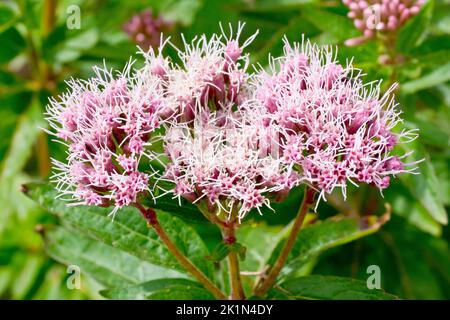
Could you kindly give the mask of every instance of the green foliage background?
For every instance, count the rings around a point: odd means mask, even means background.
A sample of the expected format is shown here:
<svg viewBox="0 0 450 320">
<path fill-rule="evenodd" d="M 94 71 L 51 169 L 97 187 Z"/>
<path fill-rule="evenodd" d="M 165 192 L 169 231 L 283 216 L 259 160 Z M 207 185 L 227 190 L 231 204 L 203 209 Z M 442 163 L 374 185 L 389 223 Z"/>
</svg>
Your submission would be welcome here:
<svg viewBox="0 0 450 320">
<path fill-rule="evenodd" d="M 122 68 L 137 48 L 122 30 L 122 26 L 134 13 L 150 7 L 177 23 L 172 42 L 180 44 L 179 31 L 189 39 L 200 33 L 210 34 L 219 30 L 219 24 L 246 22 L 245 35 L 249 35 L 260 29 L 260 34 L 248 49 L 254 63 L 266 64 L 269 52 L 275 56 L 282 52 L 282 35 L 298 42 L 303 34 L 317 43 L 338 45 L 340 62 L 354 56 L 353 64 L 365 71 L 367 81 L 383 78 L 387 86 L 393 78 L 401 84 L 397 99 L 404 113 L 405 127 L 420 129 L 420 138 L 406 147 L 414 151 L 411 159 L 425 159 L 420 166 L 420 175 L 401 176 L 381 197 L 378 192 L 365 187 L 353 191 L 352 202 L 344 203 L 336 196 L 319 206 L 319 217 L 310 215 L 310 221 L 321 220 L 302 231 L 281 278 L 281 291 L 271 293 L 272 297 L 293 298 L 373 298 L 360 293 L 352 286 L 333 276 L 348 277 L 365 281 L 368 265 L 378 265 L 381 269 L 383 289 L 401 298 L 412 299 L 450 299 L 450 264 L 448 215 L 450 193 L 450 0 L 429 0 L 420 13 L 401 29 L 395 50 L 406 58 L 397 65 L 380 65 L 377 60 L 383 46 L 375 41 L 353 48 L 344 47 L 343 41 L 359 34 L 346 15 L 347 9 L 337 0 L 186 0 L 116 1 L 72 0 L 56 1 L 55 22 L 47 24 L 45 5 L 52 1 L 22 0 L 0 2 L 0 298 L 13 299 L 172 298 L 210 298 L 209 294 L 189 278 L 133 210 L 122 210 L 113 223 L 107 216 L 107 209 L 68 209 L 55 199 L 48 185 L 28 184 L 28 195 L 38 202 L 31 201 L 19 190 L 24 182 L 43 181 L 49 176 L 48 155 L 63 159 L 64 149 L 44 134 L 40 128 L 45 128 L 43 113 L 48 97 L 64 90 L 64 81 L 72 76 L 86 78 L 92 75 L 91 67 L 106 60 L 108 66 Z M 218 232 L 203 221 L 193 206 L 182 210 L 169 200 L 160 205 L 160 218 L 175 240 L 204 272 L 226 287 L 220 267 L 205 259 L 221 240 Z M 242 270 L 259 271 L 278 249 L 288 223 L 294 217 L 301 199 L 302 189 L 293 191 L 287 201 L 275 206 L 277 213 L 251 214 L 245 226 L 239 232 L 239 237 L 248 250 Z M 70 291 L 66 285 L 68 264 L 76 264 L 82 268 L 82 289 Z M 81 30 L 69 30 L 66 25 L 67 7 L 78 5 L 81 13 Z M 393 211 L 389 222 L 383 221 L 383 202 L 389 202 Z M 173 279 L 165 282 L 159 278 Z"/>
</svg>

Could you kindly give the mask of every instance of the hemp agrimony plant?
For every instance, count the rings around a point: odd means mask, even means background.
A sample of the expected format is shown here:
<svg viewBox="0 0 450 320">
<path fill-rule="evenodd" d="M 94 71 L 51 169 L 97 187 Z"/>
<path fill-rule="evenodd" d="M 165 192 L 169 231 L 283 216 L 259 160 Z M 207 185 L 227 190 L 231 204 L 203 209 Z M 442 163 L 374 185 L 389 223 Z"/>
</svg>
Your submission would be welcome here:
<svg viewBox="0 0 450 320">
<path fill-rule="evenodd" d="M 317 211 L 318 203 L 339 188 L 345 198 L 348 185 L 368 184 L 382 190 L 388 187 L 391 178 L 401 173 L 415 173 L 413 163 L 404 163 L 404 155 L 393 155 L 395 145 L 413 140 L 416 136 L 414 132 L 395 130 L 401 120 L 392 93 L 393 87 L 384 94 L 380 94 L 380 82 L 363 83 L 361 71 L 353 68 L 350 62 L 342 66 L 336 59 L 336 51 L 327 46 L 321 47 L 303 39 L 301 43 L 291 43 L 285 39 L 283 56 L 270 58 L 268 68 L 255 67 L 255 72 L 250 71 L 249 55 L 243 52 L 257 34 L 245 40 L 241 39 L 243 23 L 235 31 L 231 29 L 209 38 L 202 35 L 176 49 L 178 57 L 175 61 L 164 55 L 165 47 L 173 44 L 165 39 L 158 48 L 140 52 L 145 61 L 144 66 L 138 70 L 130 62 L 122 72 L 114 72 L 105 68 L 94 68 L 95 76 L 88 80 L 69 80 L 69 91 L 50 101 L 47 111 L 47 119 L 55 136 L 67 147 L 67 156 L 64 162 L 55 160 L 53 180 L 61 198 L 68 201 L 69 206 L 81 205 L 110 207 L 111 221 L 128 212 L 122 212 L 122 207 L 135 207 L 185 271 L 217 299 L 244 299 L 252 296 L 269 297 L 295 245 L 308 212 Z M 171 238 L 159 220 L 158 201 L 169 194 L 182 208 L 191 202 L 208 222 L 218 227 L 224 239 L 209 256 L 229 278 L 229 285 L 220 283 L 200 269 Z M 303 200 L 289 232 L 262 270 L 255 270 L 253 274 L 241 270 L 240 265 L 247 249 L 251 255 L 252 248 L 240 243 L 237 233 L 252 214 L 262 214 L 264 208 L 285 200 L 292 189 L 302 186 L 304 190 Z M 225 257 L 228 261 L 227 267 L 220 263 Z M 253 278 L 243 283 L 243 276 Z"/>
</svg>

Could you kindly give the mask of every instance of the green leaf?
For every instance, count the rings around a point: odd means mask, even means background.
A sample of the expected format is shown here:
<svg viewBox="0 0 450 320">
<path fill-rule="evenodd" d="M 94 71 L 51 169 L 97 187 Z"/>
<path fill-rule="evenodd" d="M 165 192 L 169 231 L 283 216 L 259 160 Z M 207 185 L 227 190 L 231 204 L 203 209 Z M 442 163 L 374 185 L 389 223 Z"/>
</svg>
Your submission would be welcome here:
<svg viewBox="0 0 450 320">
<path fill-rule="evenodd" d="M 158 237 L 154 230 L 149 228 L 146 222 L 137 209 L 130 207 L 123 208 L 115 215 L 114 219 L 109 215 L 114 208 L 104 208 L 92 206 L 67 206 L 66 202 L 60 199 L 58 194 L 51 185 L 34 183 L 25 186 L 26 194 L 47 210 L 61 218 L 62 222 L 74 227 L 89 237 L 103 242 L 153 264 L 183 272 L 187 272 L 170 253 Z M 205 245 L 197 234 L 190 226 L 186 225 L 179 219 L 163 211 L 158 211 L 158 220 L 170 238 L 183 253 L 190 258 L 193 263 L 208 276 L 213 277 L 213 264 L 205 258 L 209 253 Z"/>
<path fill-rule="evenodd" d="M 419 143 L 419 139 L 416 140 L 408 144 L 408 146 L 403 145 L 399 145 L 399 148 L 405 153 L 409 150 L 415 150 L 414 154 L 412 154 L 405 159 L 405 163 L 423 160 L 418 166 L 418 170 L 419 174 L 408 174 L 400 175 L 400 179 L 404 185 L 412 194 L 415 198 L 428 212 L 436 221 L 444 225 L 448 223 L 447 213 L 443 203 L 443 198 L 441 194 L 442 188 L 440 188 L 440 183 L 438 179 L 430 156 Z"/>
<path fill-rule="evenodd" d="M 442 50 L 433 50 L 432 52 L 420 53 L 414 54 L 413 59 L 411 62 L 406 64 L 406 66 L 410 66 L 413 67 L 417 65 L 423 67 L 431 67 L 435 68 L 437 66 L 441 66 L 446 63 L 448 62 L 448 58 L 450 55 L 450 50 L 446 49 Z"/>
<path fill-rule="evenodd" d="M 389 294 L 380 289 L 368 289 L 367 284 L 363 281 L 347 278 L 331 276 L 311 275 L 287 280 L 278 286 L 270 294 L 276 297 L 288 299 L 313 300 L 321 299 L 328 300 L 389 300 L 398 299 L 393 295 Z"/>
<path fill-rule="evenodd" d="M 448 64 L 440 65 L 432 71 L 421 77 L 417 79 L 404 83 L 400 88 L 402 93 L 409 94 L 415 93 L 415 92 L 433 87 L 446 82 L 450 80 L 450 63 L 446 63 Z"/>
<path fill-rule="evenodd" d="M 10 27 L 15 20 L 15 14 L 13 10 L 7 5 L 3 3 L 0 3 L 0 33 L 2 32 L 9 27 Z"/>
<path fill-rule="evenodd" d="M 450 147 L 450 137 L 448 133 L 443 130 L 435 123 L 431 121 L 418 120 L 414 120 L 414 123 L 407 122 L 406 124 L 410 127 L 414 127 L 419 129 L 420 136 L 424 143 L 441 148 L 446 149 Z"/>
<path fill-rule="evenodd" d="M 220 242 L 212 251 L 210 256 L 208 256 L 208 259 L 214 262 L 219 262 L 226 258 L 228 254 L 229 254 L 231 250 L 229 245 L 222 242 Z"/>
<path fill-rule="evenodd" d="M 384 251 L 391 253 L 384 265 L 379 264 L 383 274 L 387 278 L 388 274 L 394 277 L 384 280 L 386 289 L 388 284 L 392 287 L 402 285 L 402 292 L 398 292 L 408 299 L 444 299 L 447 291 L 447 300 L 450 281 L 448 274 L 449 267 L 450 259 L 448 244 L 445 240 L 433 237 L 407 225 L 393 224 L 388 233 L 379 233 L 387 247 Z M 390 265 L 395 269 L 395 272 L 386 267 Z M 380 244 L 377 248 L 384 248 Z M 397 279 L 398 283 L 394 284 Z"/>
<path fill-rule="evenodd" d="M 237 253 L 237 254 L 242 261 L 245 260 L 246 254 L 246 247 L 241 244 L 237 242 L 236 242 L 232 244 L 226 244 L 222 242 L 220 242 L 214 249 L 208 259 L 215 262 L 219 262 L 226 258 L 230 252 L 232 252 Z"/>
<path fill-rule="evenodd" d="M 99 34 L 98 30 L 94 28 L 85 31 L 69 30 L 65 25 L 61 25 L 53 30 L 44 41 L 43 50 L 43 57 L 50 63 L 65 63 L 74 61 L 80 57 L 83 53 L 93 48 L 97 43 L 99 39 Z"/>
<path fill-rule="evenodd" d="M 187 222 L 194 223 L 210 223 L 203 215 L 197 207 L 187 200 L 183 198 L 179 200 L 173 197 L 172 193 L 161 195 L 160 196 L 161 190 L 155 190 L 155 197 L 158 197 L 156 202 L 149 198 L 143 199 L 143 203 L 149 207 L 162 210 L 166 212 L 170 213 Z M 157 184 L 165 190 L 170 190 L 174 187 L 168 183 L 161 181 Z"/>
<path fill-rule="evenodd" d="M 44 262 L 43 257 L 38 255 L 29 255 L 25 260 L 19 273 L 15 275 L 15 280 L 12 285 L 11 290 L 11 294 L 13 299 L 25 299 L 29 291 L 32 287 L 38 276 Z"/>
<path fill-rule="evenodd" d="M 339 43 L 345 40 L 359 35 L 359 31 L 354 26 L 351 20 L 346 17 L 347 16 L 337 14 L 329 11 L 313 7 L 307 7 L 302 12 L 302 16 L 324 33 L 315 40 L 323 44 L 330 44 Z"/>
<path fill-rule="evenodd" d="M 285 36 L 291 41 L 301 41 L 302 33 L 307 33 L 309 34 L 317 32 L 317 28 L 301 15 L 298 14 L 289 20 L 288 24 L 278 29 L 264 44 L 262 48 L 250 57 L 253 63 L 260 63 L 264 65 L 268 64 L 269 58 L 268 60 L 269 55 L 273 56 L 282 55 L 284 46 L 283 37 Z"/>
<path fill-rule="evenodd" d="M 421 11 L 404 26 L 400 31 L 398 38 L 396 47 L 399 52 L 408 53 L 412 49 L 420 44 L 423 39 L 424 33 L 426 32 L 431 20 L 433 9 L 433 5 L 434 1 L 430 0 L 421 8 Z"/>
<path fill-rule="evenodd" d="M 449 299 L 450 278 L 447 270 L 450 270 L 450 253 L 447 240 L 435 237 L 421 231 L 400 217 L 393 215 L 389 223 L 378 233 L 350 245 L 335 248 L 331 254 L 322 255 L 314 269 L 314 274 L 330 275 L 354 278 L 364 280 L 374 273 L 368 271 L 368 267 L 372 265 L 379 266 L 381 273 L 381 287 L 387 291 L 403 299 Z M 414 199 L 408 201 L 414 204 Z"/>
<path fill-rule="evenodd" d="M 2 218 L 5 222 L 12 213 L 20 213 L 29 207 L 29 202 L 23 200 L 25 199 L 19 191 L 20 184 L 17 184 L 19 178 L 23 178 L 20 174 L 32 154 L 35 143 L 37 138 L 41 132 L 40 127 L 45 127 L 41 109 L 39 103 L 33 102 L 19 118 L 8 150 L 0 165 L 0 201 L 3 205 L 2 210 L 3 216 Z M 0 235 L 5 225 L 0 224 Z"/>
<path fill-rule="evenodd" d="M 241 264 L 241 268 L 242 270 L 254 272 L 259 271 L 264 267 L 272 252 L 283 235 L 282 227 L 278 226 L 268 226 L 263 223 L 254 223 L 252 224 L 243 224 L 237 231 L 237 238 L 242 244 L 248 248 L 252 248 L 246 253 L 246 259 Z"/>
<path fill-rule="evenodd" d="M 338 218 L 334 217 L 305 227 L 300 232 L 296 239 L 294 246 L 280 274 L 280 278 L 286 277 L 293 274 L 309 260 L 315 257 L 324 251 L 337 246 L 345 244 L 368 235 L 375 233 L 389 218 L 389 213 L 380 217 L 370 216 L 363 217 L 359 219 L 353 218 Z M 272 266 L 276 260 L 284 245 L 285 239 L 278 243 L 267 263 Z"/>
<path fill-rule="evenodd" d="M 244 261 L 246 257 L 247 248 L 241 244 L 237 242 L 233 243 L 234 244 L 229 245 L 231 253 L 232 252 L 236 252 L 239 257 L 240 261 Z"/>
<path fill-rule="evenodd" d="M 428 211 L 420 202 L 416 201 L 414 197 L 408 189 L 399 181 L 393 183 L 384 193 L 386 201 L 388 201 L 392 206 L 392 211 L 393 213 L 406 219 L 409 223 L 430 234 L 437 236 L 441 235 L 442 231 L 442 226 L 430 215 Z"/>
<path fill-rule="evenodd" d="M 219 21 L 226 27 L 230 22 L 234 27 L 239 20 L 237 11 L 242 4 L 242 0 L 230 0 L 226 1 L 218 0 L 209 0 L 207 1 L 202 1 L 201 5 L 196 12 L 192 25 L 186 30 L 187 35 L 187 39 L 190 39 L 201 34 L 205 34 L 210 35 L 215 32 L 220 32 Z"/>
<path fill-rule="evenodd" d="M 120 288 L 115 288 L 111 290 L 105 290 L 100 293 L 109 299 L 132 300 L 141 300 L 145 299 L 156 300 L 211 300 L 215 298 L 212 295 L 198 283 L 196 282 L 185 279 L 159 279 L 140 284 L 135 286 L 131 286 Z"/>
<path fill-rule="evenodd" d="M 318 1 L 314 0 L 257 0 L 248 3 L 250 10 L 255 11 L 268 11 L 287 10 L 291 10 L 302 6 L 307 4 L 311 4 Z"/>
<path fill-rule="evenodd" d="M 3 184 L 4 180 L 10 179 L 20 172 L 31 154 L 33 145 L 41 131 L 40 127 L 45 127 L 46 123 L 44 122 L 41 109 L 38 103 L 33 102 L 20 118 L 17 125 L 10 148 L 1 165 L 0 180 Z"/>
<path fill-rule="evenodd" d="M 12 281 L 13 277 L 13 271 L 15 271 L 11 268 L 4 267 L 0 267 L 0 296 L 5 296 L 5 292 L 8 290 L 9 286 L 9 285 Z"/>
<path fill-rule="evenodd" d="M 60 262 L 66 265 L 75 265 L 79 267 L 82 275 L 87 274 L 102 284 L 108 287 L 121 286 L 133 284 L 137 284 L 159 278 L 179 278 L 184 276 L 181 273 L 153 265 L 134 256 L 98 241 L 93 240 L 68 229 L 63 227 L 56 228 L 45 232 L 45 240 L 46 250 L 51 257 Z"/>
<path fill-rule="evenodd" d="M 164 2 L 163 7 L 164 17 L 170 21 L 175 21 L 179 22 L 184 25 L 190 25 L 192 22 L 196 14 L 200 7 L 201 1 L 199 0 L 178 0 L 176 1 L 170 1 Z"/>
</svg>

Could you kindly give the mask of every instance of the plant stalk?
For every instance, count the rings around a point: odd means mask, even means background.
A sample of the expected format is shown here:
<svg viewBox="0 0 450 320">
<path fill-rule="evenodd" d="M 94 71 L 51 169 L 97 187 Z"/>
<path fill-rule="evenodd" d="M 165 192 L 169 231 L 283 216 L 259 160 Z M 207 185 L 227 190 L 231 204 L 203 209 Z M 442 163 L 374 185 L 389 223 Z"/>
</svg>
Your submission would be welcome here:
<svg viewBox="0 0 450 320">
<path fill-rule="evenodd" d="M 230 299 L 233 300 L 245 300 L 245 294 L 243 289 L 240 275 L 240 271 L 239 260 L 236 252 L 232 251 L 228 254 L 229 279 L 230 281 L 231 292 Z M 223 240 L 225 244 L 230 245 L 236 242 L 235 227 L 235 222 L 231 220 L 223 224 L 222 230 Z"/>
<path fill-rule="evenodd" d="M 289 235 L 284 245 L 284 246 L 277 259 L 266 278 L 262 278 L 255 287 L 254 294 L 258 296 L 264 296 L 269 289 L 275 284 L 276 279 L 284 265 L 294 245 L 303 223 L 305 217 L 309 209 L 314 203 L 315 191 L 307 186 L 305 188 L 304 197 L 293 225 Z"/>
<path fill-rule="evenodd" d="M 39 172 L 41 177 L 47 177 L 50 171 L 51 167 L 49 152 L 49 147 L 47 139 L 47 135 L 45 132 L 41 132 L 38 137 L 37 142 L 37 155 Z M 47 37 L 54 28 L 56 17 L 56 12 L 57 0 L 46 0 L 44 3 L 42 25 L 42 34 Z M 51 66 L 46 63 L 42 62 L 42 69 L 39 65 L 40 63 L 36 52 L 32 52 L 33 58 L 37 60 L 37 66 L 40 72 L 39 77 L 41 84 L 41 88 L 50 89 L 54 94 L 54 78 Z"/>
<path fill-rule="evenodd" d="M 215 298 L 223 300 L 227 298 L 225 295 L 211 280 L 188 259 L 178 248 L 170 239 L 169 237 L 162 227 L 157 219 L 156 213 L 152 208 L 146 209 L 140 204 L 135 204 L 135 207 L 137 207 L 145 218 L 150 226 L 152 227 L 171 253 L 185 269 L 191 273 L 205 288 L 213 294 Z"/>
<path fill-rule="evenodd" d="M 243 300 L 245 299 L 245 295 L 243 289 L 241 281 L 239 263 L 238 257 L 236 253 L 234 252 L 230 252 L 228 256 L 229 276 L 230 276 L 231 294 L 230 299 L 233 300 Z"/>
</svg>

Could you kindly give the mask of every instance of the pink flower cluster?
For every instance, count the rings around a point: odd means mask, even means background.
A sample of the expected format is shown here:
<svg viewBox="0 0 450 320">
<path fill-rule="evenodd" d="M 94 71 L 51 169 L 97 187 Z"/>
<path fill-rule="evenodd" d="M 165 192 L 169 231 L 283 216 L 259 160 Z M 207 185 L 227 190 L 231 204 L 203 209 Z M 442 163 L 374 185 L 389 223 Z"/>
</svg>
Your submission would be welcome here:
<svg viewBox="0 0 450 320">
<path fill-rule="evenodd" d="M 282 197 L 299 181 L 299 177 L 277 156 L 281 130 L 255 123 L 255 119 L 243 119 L 244 115 L 238 112 L 223 114 L 205 112 L 200 116 L 196 117 L 193 123 L 175 126 L 169 129 L 165 137 L 166 152 L 170 160 L 166 171 L 165 178 L 175 183 L 174 191 L 177 196 L 185 198 L 195 203 L 203 203 L 209 212 L 225 212 L 231 215 L 234 211 L 241 220 L 251 209 L 255 208 L 259 211 L 263 205 L 270 207 L 269 198 L 274 199 Z"/>
<path fill-rule="evenodd" d="M 355 46 L 375 37 L 377 32 L 384 33 L 394 32 L 406 23 L 407 20 L 418 13 L 425 2 L 425 0 L 343 0 L 343 3 L 349 8 L 348 17 L 354 20 L 354 24 L 363 34 L 363 36 L 347 40 L 345 44 L 349 46 Z"/>
<path fill-rule="evenodd" d="M 246 72 L 249 63 L 247 55 L 242 55 L 243 49 L 252 41 L 256 34 L 240 45 L 239 40 L 243 25 L 239 25 L 238 30 L 234 36 L 232 29 L 228 35 L 214 35 L 209 39 L 204 35 L 189 42 L 184 41 L 184 50 L 178 50 L 178 55 L 181 63 L 177 64 L 167 60 L 163 61 L 161 57 L 155 58 L 153 52 L 145 53 L 148 69 L 158 69 L 166 81 L 166 89 L 167 108 L 165 112 L 165 117 L 175 116 L 178 121 L 185 122 L 192 121 L 196 113 L 207 109 L 212 111 L 223 112 L 235 104 L 240 104 L 245 98 L 245 86 L 248 76 Z"/>
<path fill-rule="evenodd" d="M 295 168 L 300 176 L 321 192 L 321 197 L 340 187 L 345 197 L 347 182 L 355 184 L 364 183 L 373 185 L 381 190 L 388 187 L 391 175 L 408 172 L 400 157 L 391 155 L 392 150 L 400 141 L 407 142 L 416 136 L 411 130 L 397 133 L 392 130 L 401 120 L 391 93 L 393 87 L 381 97 L 379 82 L 363 84 L 360 72 L 350 65 L 342 66 L 335 59 L 336 54 L 330 47 L 320 47 L 309 42 L 296 43 L 292 46 L 285 40 L 284 55 L 271 61 L 270 72 L 262 71 L 255 77 L 255 100 L 249 105 L 250 111 L 265 108 L 268 126 L 283 126 L 289 135 L 288 139 L 282 142 L 282 156 L 285 162 Z"/>
<path fill-rule="evenodd" d="M 148 190 L 149 174 L 141 172 L 138 167 L 142 158 L 155 158 L 148 150 L 153 132 L 158 127 L 160 122 L 158 113 L 161 109 L 162 94 L 161 83 L 158 77 L 142 77 L 139 73 L 134 76 L 130 73 L 130 64 L 124 72 L 115 76 L 107 69 L 94 68 L 96 76 L 87 81 L 73 80 L 69 81 L 70 91 L 61 95 L 58 100 L 52 99 L 47 109 L 47 118 L 56 135 L 69 148 L 66 162 L 54 161 L 56 171 L 53 178 L 62 194 L 67 194 L 80 202 L 76 204 L 101 205 L 99 206 L 113 205 L 117 208 L 134 203 L 139 194 Z"/>
<path fill-rule="evenodd" d="M 133 16 L 129 21 L 124 24 L 123 29 L 143 50 L 147 50 L 152 47 L 158 47 L 162 39 L 162 34 L 170 32 L 174 27 L 172 23 L 164 19 L 161 15 L 155 16 L 151 9 L 147 9 Z"/>
<path fill-rule="evenodd" d="M 54 177 L 59 190 L 77 200 L 77 204 L 125 206 L 136 203 L 140 195 L 150 194 L 159 183 L 149 185 L 150 175 L 157 175 L 156 181 L 167 180 L 173 183 L 173 188 L 167 191 L 179 198 L 183 197 L 209 211 L 216 213 L 224 212 L 242 219 L 250 210 L 268 206 L 272 200 L 282 200 L 295 185 L 307 183 L 320 192 L 322 197 L 340 187 L 345 197 L 348 182 L 372 184 L 381 190 L 389 185 L 390 176 L 411 171 L 400 157 L 390 154 L 396 144 L 416 138 L 413 132 L 395 132 L 394 128 L 401 120 L 390 91 L 380 96 L 380 82 L 363 84 L 361 73 L 350 65 L 342 66 L 336 60 L 336 52 L 327 47 L 319 47 L 306 41 L 291 45 L 285 40 L 284 56 L 271 59 L 269 70 L 251 74 L 247 72 L 250 57 L 242 52 L 257 34 L 240 43 L 243 25 L 239 25 L 236 34 L 231 30 L 208 38 L 202 36 L 185 45 L 184 50 L 177 49 L 180 63 L 175 63 L 161 54 L 168 40 L 156 50 L 141 51 L 146 61 L 143 68 L 131 71 L 131 65 L 115 77 L 109 70 L 95 68 L 96 76 L 88 81 L 70 80 L 70 91 L 51 101 L 48 107 L 48 120 L 55 133 L 69 148 L 66 162 L 55 161 L 56 171 Z M 154 140 L 162 140 L 165 154 L 157 154 L 152 147 Z M 155 159 L 164 165 L 164 172 L 156 172 L 149 163 Z"/>
<path fill-rule="evenodd" d="M 249 63 L 248 56 L 243 54 L 243 50 L 253 39 L 255 35 L 239 44 L 239 40 L 243 25 L 240 25 L 234 35 L 232 28 L 228 33 L 222 30 L 222 35 L 214 35 L 209 39 L 204 36 L 185 44 L 184 50 L 179 52 L 180 64 L 159 61 L 159 65 L 164 67 L 154 68 L 158 61 L 152 52 L 145 54 L 148 68 L 161 70 L 165 80 L 166 102 L 167 109 L 163 112 L 165 117 L 171 116 L 171 121 L 166 121 L 167 127 L 166 133 L 163 138 L 166 154 L 170 161 L 163 178 L 174 183 L 175 187 L 173 191 L 177 197 L 183 197 L 199 205 L 204 204 L 208 210 L 227 212 L 236 211 L 240 219 L 253 208 L 259 209 L 262 205 L 270 205 L 267 196 L 281 197 L 296 181 L 279 158 L 273 158 L 270 154 L 270 144 L 280 132 L 273 128 L 265 127 L 259 119 L 249 114 L 243 114 L 237 111 L 249 100 L 250 94 L 248 84 L 249 75 L 246 71 Z"/>
</svg>

